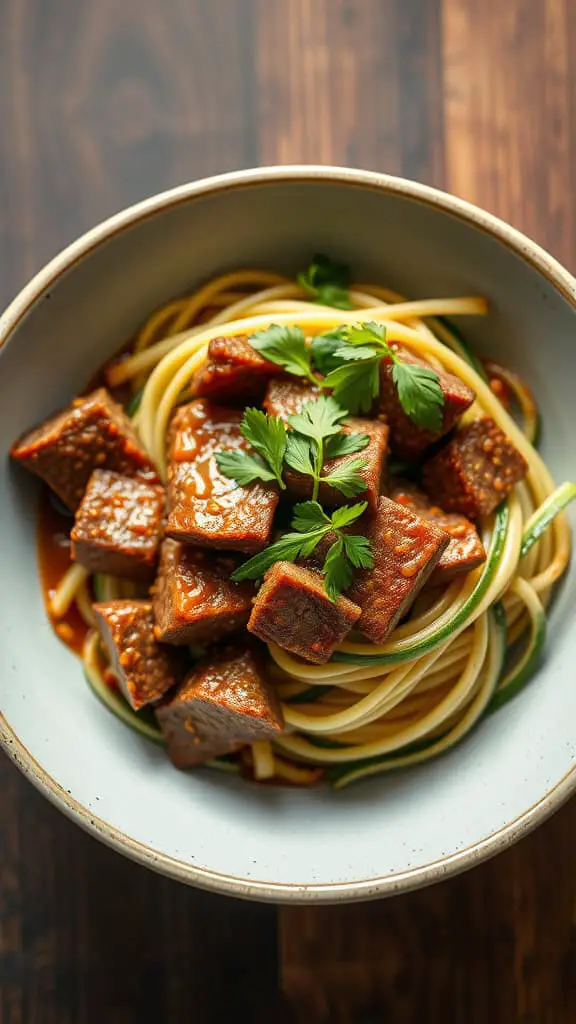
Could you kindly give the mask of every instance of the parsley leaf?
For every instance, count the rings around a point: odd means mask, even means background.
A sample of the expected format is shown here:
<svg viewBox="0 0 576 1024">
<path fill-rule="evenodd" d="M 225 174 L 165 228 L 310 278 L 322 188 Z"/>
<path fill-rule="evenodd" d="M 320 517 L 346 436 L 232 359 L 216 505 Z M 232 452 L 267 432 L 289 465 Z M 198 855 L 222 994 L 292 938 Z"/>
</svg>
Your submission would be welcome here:
<svg viewBox="0 0 576 1024">
<path fill-rule="evenodd" d="M 291 533 L 286 534 L 262 552 L 258 553 L 234 571 L 231 578 L 236 581 L 259 578 L 278 561 L 293 561 L 310 556 L 322 538 L 329 534 L 335 538 L 324 559 L 325 588 L 330 600 L 336 601 L 341 592 L 351 584 L 354 567 L 369 568 L 372 564 L 372 553 L 370 543 L 365 537 L 342 532 L 344 527 L 348 526 L 360 517 L 366 509 L 368 503 L 362 502 L 338 509 L 329 517 L 315 500 L 297 503 L 294 510 Z"/>
<path fill-rule="evenodd" d="M 324 375 L 328 374 L 331 370 L 340 365 L 341 359 L 334 355 L 342 346 L 347 334 L 347 328 L 341 327 L 317 336 L 312 339 L 310 350 L 314 364 L 318 371 Z"/>
<path fill-rule="evenodd" d="M 312 353 L 315 343 L 326 372 L 323 386 L 332 390 L 333 397 L 351 412 L 368 412 L 380 392 L 379 362 L 385 358 L 392 364 L 392 378 L 402 410 L 419 426 L 434 431 L 440 431 L 442 427 L 444 397 L 438 375 L 433 369 L 403 360 L 386 342 L 386 327 L 370 320 L 351 327 L 343 327 L 312 342 Z"/>
<path fill-rule="evenodd" d="M 356 568 L 371 569 L 374 563 L 374 558 L 370 543 L 366 537 L 359 535 L 344 534 L 342 537 L 345 553 L 352 566 Z"/>
<path fill-rule="evenodd" d="M 344 554 L 344 547 L 343 538 L 339 537 L 330 548 L 324 561 L 325 587 L 328 596 L 332 601 L 336 601 L 343 590 L 347 589 L 351 584 L 353 575 L 352 567 Z"/>
<path fill-rule="evenodd" d="M 331 459 L 353 454 L 366 448 L 370 441 L 369 435 L 355 432 L 347 434 L 342 432 L 327 439 L 325 447 L 325 458 Z"/>
<path fill-rule="evenodd" d="M 399 400 L 403 410 L 418 426 L 436 432 L 442 430 L 444 397 L 437 373 L 433 369 L 406 362 L 396 358 L 393 363 L 392 370 L 392 378 L 397 390 Z"/>
<path fill-rule="evenodd" d="M 285 459 L 286 463 L 293 469 L 298 472 L 310 475 L 314 475 L 314 466 L 312 461 L 311 444 L 309 439 L 290 433 L 287 439 L 287 447 Z"/>
<path fill-rule="evenodd" d="M 373 321 L 367 321 L 351 327 L 347 333 L 346 341 L 352 345 L 362 345 L 367 344 L 376 345 L 386 350 L 386 354 L 388 354 L 386 342 L 386 326 Z"/>
<path fill-rule="evenodd" d="M 336 467 L 329 475 L 321 477 L 321 482 L 325 483 L 337 489 L 346 497 L 352 497 L 367 489 L 367 481 L 361 476 L 360 471 L 367 466 L 367 461 L 362 458 L 356 458 L 349 461 L 340 466 Z"/>
<path fill-rule="evenodd" d="M 247 485 L 257 479 L 267 482 L 277 480 L 275 474 L 267 468 L 265 461 L 260 456 L 237 450 L 217 453 L 216 460 L 220 471 L 225 475 L 235 480 L 241 486 Z"/>
<path fill-rule="evenodd" d="M 240 429 L 244 437 L 249 443 L 268 463 L 277 480 L 281 481 L 282 467 L 287 445 L 287 436 L 285 424 L 279 417 L 269 416 L 259 409 L 249 407 L 245 411 Z"/>
<path fill-rule="evenodd" d="M 304 333 L 298 326 L 272 324 L 266 329 L 252 334 L 248 339 L 250 344 L 264 357 L 275 364 L 280 366 L 293 375 L 307 378 L 314 383 L 318 383 L 312 372 L 310 352 L 306 344 Z"/>
<path fill-rule="evenodd" d="M 260 578 L 275 563 L 282 560 L 294 562 L 299 556 L 308 557 L 318 542 L 330 528 L 328 524 L 311 531 L 288 533 L 238 567 L 231 575 L 231 579 L 238 582 L 243 580 Z"/>
<path fill-rule="evenodd" d="M 380 358 L 376 355 L 370 360 L 363 360 L 356 362 L 348 362 L 332 370 L 325 379 L 325 386 L 333 390 L 333 398 L 352 413 L 369 412 L 375 399 L 379 393 L 380 382 L 379 369 Z"/>
<path fill-rule="evenodd" d="M 294 506 L 294 515 L 292 521 L 292 528 L 297 531 L 302 532 L 331 524 L 331 519 L 327 516 L 319 503 L 312 501 L 307 501 L 298 503 Z"/>
<path fill-rule="evenodd" d="M 363 515 L 367 507 L 367 502 L 363 501 L 350 506 L 343 506 L 335 510 L 331 518 L 331 522 L 333 529 L 338 530 L 347 526 Z"/>
<path fill-rule="evenodd" d="M 341 429 L 341 421 L 347 414 L 347 410 L 339 405 L 332 397 L 322 396 L 315 400 L 306 402 L 303 406 L 300 413 L 294 414 L 288 417 L 289 424 L 296 432 L 318 442 L 322 442 L 325 438 L 339 433 Z"/>
<path fill-rule="evenodd" d="M 278 483 L 281 489 L 285 489 L 282 472 L 287 443 L 286 425 L 277 417 L 272 417 L 257 409 L 249 407 L 245 410 L 240 427 L 241 433 L 257 454 L 240 450 L 219 452 L 216 456 L 216 461 L 221 472 L 227 476 L 236 480 L 238 484 L 245 485 L 258 478 L 266 482 L 274 480 Z"/>
<path fill-rule="evenodd" d="M 349 295 L 350 274 L 349 269 L 346 265 L 334 262 L 324 254 L 316 254 L 305 272 L 298 273 L 297 278 L 298 282 L 304 290 L 320 303 L 337 308 L 348 310 L 353 308 Z"/>
<path fill-rule="evenodd" d="M 381 357 L 377 349 L 369 345 L 355 346 L 347 344 L 335 350 L 334 356 L 344 362 L 351 362 L 365 360 L 369 360 Z"/>
<path fill-rule="evenodd" d="M 325 439 L 338 434 L 341 430 L 341 421 L 347 413 L 332 397 L 322 396 L 320 398 L 305 403 L 299 413 L 289 416 L 288 421 L 293 430 L 308 442 L 308 455 L 307 460 L 312 467 L 312 472 L 306 471 L 313 477 L 312 500 L 317 501 L 325 457 L 324 446 Z M 292 446 L 287 459 L 294 469 L 294 461 L 303 461 L 303 444 L 299 441 L 296 459 L 295 454 L 296 449 Z"/>
</svg>

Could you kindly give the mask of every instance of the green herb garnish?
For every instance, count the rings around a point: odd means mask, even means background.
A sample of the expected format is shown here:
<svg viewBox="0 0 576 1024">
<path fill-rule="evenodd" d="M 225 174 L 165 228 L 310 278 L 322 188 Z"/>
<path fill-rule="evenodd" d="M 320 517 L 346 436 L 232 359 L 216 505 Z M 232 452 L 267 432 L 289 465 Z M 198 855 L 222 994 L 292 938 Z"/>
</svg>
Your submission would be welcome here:
<svg viewBox="0 0 576 1024">
<path fill-rule="evenodd" d="M 334 262 L 327 256 L 323 254 L 316 254 L 307 270 L 297 275 L 297 281 L 307 293 L 321 304 L 341 309 L 348 310 L 353 308 L 349 295 L 350 277 L 349 268 L 345 265 Z"/>
<path fill-rule="evenodd" d="M 311 555 L 320 541 L 329 534 L 334 534 L 334 539 L 325 556 L 323 565 L 326 591 L 331 600 L 335 601 L 351 583 L 354 568 L 370 569 L 373 564 L 373 555 L 370 543 L 366 537 L 342 532 L 366 511 L 367 501 L 339 508 L 330 517 L 315 500 L 295 504 L 292 525 L 293 532 L 287 534 L 237 568 L 231 578 L 236 581 L 259 578 L 277 561 L 295 561 L 300 557 L 305 558 Z"/>
<path fill-rule="evenodd" d="M 272 325 L 267 329 L 251 336 L 250 343 L 269 360 L 298 376 L 304 377 L 321 389 L 329 390 L 339 405 L 350 413 L 369 412 L 380 392 L 380 363 L 384 358 L 392 364 L 392 378 L 403 411 L 420 427 L 438 432 L 442 426 L 444 398 L 438 375 L 433 369 L 403 360 L 387 343 L 385 326 L 374 322 L 365 322 L 351 326 L 343 325 L 325 334 L 314 337 L 308 347 L 301 328 Z"/>
<path fill-rule="evenodd" d="M 240 450 L 218 453 L 216 459 L 221 472 L 234 479 L 241 485 L 247 485 L 257 479 L 267 482 L 276 481 L 285 489 L 282 473 L 284 462 L 294 470 L 312 478 L 312 498 L 316 501 L 321 483 L 325 483 L 343 493 L 345 497 L 353 497 L 366 489 L 366 482 L 360 472 L 367 464 L 365 459 L 357 458 L 336 466 L 326 476 L 322 475 L 325 460 L 360 452 L 369 442 L 369 435 L 355 433 L 346 435 L 341 433 L 343 419 L 347 414 L 332 397 L 322 396 L 305 404 L 300 413 L 288 417 L 292 430 L 288 435 L 284 423 L 277 417 L 271 417 L 253 407 L 246 410 L 241 425 L 241 432 L 254 450 L 249 452 Z"/>
<path fill-rule="evenodd" d="M 321 475 L 326 457 L 334 458 L 333 451 L 347 447 L 345 440 L 336 444 L 336 438 L 348 436 L 341 434 L 342 421 L 347 412 L 332 397 L 322 396 L 315 400 L 305 403 L 300 413 L 289 416 L 288 421 L 295 435 L 289 435 L 286 452 L 286 462 L 292 468 L 311 477 L 313 481 L 312 500 L 316 502 L 321 482 L 337 489 L 347 497 L 355 496 L 366 489 L 366 482 L 360 472 L 367 464 L 364 458 L 355 459 L 336 467 L 326 476 Z M 368 435 L 353 434 L 353 451 L 359 451 L 369 443 Z M 330 442 L 332 446 L 332 452 L 328 454 Z"/>
<path fill-rule="evenodd" d="M 315 384 L 319 382 L 313 372 L 310 349 L 306 344 L 305 336 L 300 328 L 272 324 L 266 329 L 252 334 L 249 339 L 250 344 L 265 358 L 286 370 L 290 374 L 308 379 Z"/>
<path fill-rule="evenodd" d="M 378 397 L 380 386 L 379 362 L 387 358 L 392 364 L 392 377 L 402 409 L 418 426 L 431 430 L 440 430 L 442 426 L 442 411 L 444 398 L 438 375 L 433 369 L 408 362 L 400 358 L 386 341 L 386 330 L 383 325 L 370 321 L 338 331 L 342 342 L 334 349 L 334 358 L 341 360 L 341 365 L 330 371 L 325 378 L 324 386 L 332 388 L 334 397 L 351 411 L 368 411 L 374 399 Z"/>
<path fill-rule="evenodd" d="M 257 479 L 267 482 L 276 481 L 282 490 L 286 488 L 281 474 L 287 445 L 287 438 L 285 425 L 279 417 L 272 417 L 255 408 L 246 408 L 240 427 L 242 434 L 257 454 L 238 450 L 221 452 L 216 455 L 216 461 L 221 472 L 234 479 L 241 485 L 246 485 Z"/>
</svg>

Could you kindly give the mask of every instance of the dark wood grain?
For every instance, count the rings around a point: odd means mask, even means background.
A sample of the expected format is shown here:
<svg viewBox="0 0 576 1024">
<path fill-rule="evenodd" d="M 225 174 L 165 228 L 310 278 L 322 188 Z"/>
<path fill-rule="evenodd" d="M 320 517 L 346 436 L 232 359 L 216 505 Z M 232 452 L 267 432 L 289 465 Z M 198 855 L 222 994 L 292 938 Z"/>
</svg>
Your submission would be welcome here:
<svg viewBox="0 0 576 1024">
<path fill-rule="evenodd" d="M 478 202 L 532 234 L 571 268 L 576 267 L 574 170 L 576 166 L 576 8 L 572 0 L 254 0 L 113 0 L 89 4 L 71 0 L 11 0 L 0 5 L 0 300 L 3 304 L 46 258 L 90 224 L 149 193 L 197 176 L 258 163 L 313 161 L 347 163 L 416 177 Z M 0 763 L 0 1024 L 133 1024 L 224 1021 L 232 1004 L 252 1021 L 296 1019 L 304 1024 L 436 1023 L 447 1024 L 571 1024 L 576 1018 L 576 873 L 573 869 L 574 802 L 522 844 L 467 875 L 427 890 L 385 902 L 347 907 L 274 909 L 237 903 L 177 886 L 134 866 L 88 838 L 39 797 L 4 758 Z"/>
</svg>

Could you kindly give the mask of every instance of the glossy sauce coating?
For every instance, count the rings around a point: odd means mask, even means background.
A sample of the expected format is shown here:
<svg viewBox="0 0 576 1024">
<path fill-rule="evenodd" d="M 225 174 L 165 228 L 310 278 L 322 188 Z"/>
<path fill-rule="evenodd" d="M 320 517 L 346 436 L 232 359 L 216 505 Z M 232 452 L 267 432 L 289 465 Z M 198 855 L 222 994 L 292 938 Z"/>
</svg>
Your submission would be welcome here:
<svg viewBox="0 0 576 1024">
<path fill-rule="evenodd" d="M 373 569 L 358 572 L 348 592 L 350 598 L 358 604 L 363 611 L 356 625 L 373 643 L 381 643 L 391 632 L 410 606 L 437 564 L 450 539 L 448 534 L 412 511 L 385 497 L 380 497 L 375 515 L 362 520 L 362 530 L 371 542 L 374 558 Z"/>
<path fill-rule="evenodd" d="M 153 605 L 156 623 L 155 632 L 157 639 L 167 642 L 186 644 L 217 640 L 245 626 L 250 614 L 255 587 L 251 581 L 236 583 L 229 578 L 240 561 L 232 555 L 209 552 L 203 549 L 191 548 L 169 538 L 162 545 L 157 578 L 153 590 Z"/>
<path fill-rule="evenodd" d="M 37 537 L 40 578 L 46 611 L 53 629 L 59 637 L 74 653 L 81 655 L 84 642 L 89 629 L 74 602 L 64 617 L 57 619 L 52 615 L 50 603 L 54 592 L 71 563 L 70 552 L 71 545 L 69 536 L 72 519 L 70 515 L 59 512 L 47 490 L 43 488 L 40 497 L 38 511 L 38 532 Z"/>
<path fill-rule="evenodd" d="M 234 480 L 220 473 L 215 456 L 220 451 L 245 450 L 247 445 L 240 431 L 241 412 L 212 404 L 202 398 L 178 409 L 173 419 L 170 430 L 168 481 L 168 499 L 169 511 L 166 532 L 171 537 L 199 546 L 236 550 L 250 553 L 260 550 L 268 544 L 274 515 L 279 496 L 277 485 L 257 483 L 239 487 Z"/>
</svg>

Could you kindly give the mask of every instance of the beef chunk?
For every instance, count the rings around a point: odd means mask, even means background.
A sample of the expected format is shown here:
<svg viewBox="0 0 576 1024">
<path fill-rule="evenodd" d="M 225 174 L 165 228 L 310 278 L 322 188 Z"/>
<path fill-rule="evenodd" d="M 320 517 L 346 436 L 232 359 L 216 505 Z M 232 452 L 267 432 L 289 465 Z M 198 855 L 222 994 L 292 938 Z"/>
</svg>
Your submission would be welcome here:
<svg viewBox="0 0 576 1024">
<path fill-rule="evenodd" d="M 449 542 L 449 535 L 410 510 L 385 497 L 380 497 L 375 515 L 362 520 L 363 531 L 371 542 L 374 558 L 373 569 L 358 572 L 349 591 L 349 597 L 361 607 L 361 615 L 357 623 L 358 628 L 374 643 L 381 643 L 391 632 L 410 606 L 438 563 Z"/>
<path fill-rule="evenodd" d="M 460 416 L 470 407 L 476 397 L 474 392 L 457 377 L 444 371 L 436 371 L 444 398 L 442 429 L 438 431 L 428 430 L 418 426 L 402 409 L 392 377 L 392 364 L 388 359 L 381 362 L 380 387 L 380 409 L 389 425 L 391 450 L 400 458 L 415 459 L 429 446 L 451 430 Z M 398 354 L 404 361 L 425 367 L 430 365 L 404 348 L 393 344 L 391 348 L 396 348 Z"/>
<path fill-rule="evenodd" d="M 109 654 L 112 669 L 126 698 L 134 710 L 138 710 L 145 705 L 161 698 L 173 687 L 181 682 L 184 674 L 184 652 L 158 643 L 154 635 L 154 622 L 151 602 L 145 600 L 119 599 L 106 602 L 98 602 L 93 606 L 102 640 Z"/>
<path fill-rule="evenodd" d="M 451 440 L 431 459 L 423 467 L 422 478 L 424 486 L 438 504 L 448 512 L 460 513 L 474 519 L 490 514 L 525 475 L 528 467 L 526 461 L 492 419 L 484 416 L 459 430 Z"/>
<path fill-rule="evenodd" d="M 155 634 L 158 640 L 179 644 L 187 644 L 214 641 L 245 626 L 250 615 L 254 584 L 250 581 L 235 583 L 229 577 L 238 563 L 234 556 L 227 554 L 215 554 L 202 549 L 192 548 L 167 538 L 162 545 L 158 574 L 154 587 L 153 606 L 156 623 Z"/>
<path fill-rule="evenodd" d="M 74 511 L 78 506 L 94 468 L 108 468 L 124 474 L 158 482 L 158 478 L 153 463 L 137 437 L 127 416 L 104 388 L 100 388 L 89 395 L 75 400 L 70 407 L 48 419 L 16 442 L 11 451 L 12 456 L 48 483 L 65 505 Z"/>
<path fill-rule="evenodd" d="M 327 476 L 356 459 L 361 458 L 365 459 L 368 465 L 359 472 L 366 484 L 366 490 L 352 498 L 346 498 L 340 490 L 325 483 L 320 484 L 318 500 L 321 504 L 336 506 L 366 500 L 370 508 L 375 509 L 382 486 L 382 480 L 385 469 L 389 433 L 387 425 L 377 420 L 350 418 L 343 424 L 343 434 L 358 433 L 369 435 L 368 446 L 356 453 L 326 460 L 323 466 L 323 476 Z M 291 497 L 303 500 L 312 498 L 313 479 L 288 467 L 283 475 Z"/>
<path fill-rule="evenodd" d="M 320 664 L 327 662 L 338 644 L 344 639 L 356 622 L 360 614 L 360 608 L 346 597 L 341 596 L 333 603 L 326 594 L 322 575 L 314 570 L 282 561 L 275 564 L 265 575 L 263 584 L 256 598 L 248 625 L 250 631 L 268 643 L 272 642 L 289 651 L 309 661 Z"/>
<path fill-rule="evenodd" d="M 219 337 L 212 340 L 209 345 L 206 363 L 198 372 L 193 383 L 193 390 L 196 395 L 206 397 L 218 402 L 244 405 L 261 401 L 268 379 L 273 375 L 278 375 L 280 371 L 278 366 L 264 358 L 249 343 L 246 335 L 234 337 Z"/>
<path fill-rule="evenodd" d="M 258 658 L 250 648 L 235 644 L 225 648 L 197 663 L 187 676 L 179 690 L 156 709 L 156 716 L 165 738 L 169 755 L 175 767 L 184 768 L 203 763 L 217 756 L 232 752 L 241 746 L 256 740 L 271 738 L 283 729 L 283 719 L 281 709 L 275 693 L 263 676 Z"/>
<path fill-rule="evenodd" d="M 461 573 L 466 573 L 482 564 L 486 558 L 485 550 L 474 524 L 464 516 L 456 513 L 446 513 L 440 508 L 423 492 L 416 485 L 402 481 L 396 481 L 390 491 L 391 499 L 416 513 L 428 521 L 434 523 L 450 535 L 450 540 L 428 582 L 433 585 L 441 584 Z"/>
<path fill-rule="evenodd" d="M 240 431 L 241 412 L 212 404 L 201 398 L 179 408 L 171 423 L 168 474 L 168 518 L 166 532 L 171 537 L 198 546 L 237 550 L 250 553 L 262 550 L 268 543 L 274 514 L 278 501 L 277 485 L 257 482 L 242 487 L 219 471 L 216 460 L 217 452 L 246 448 L 247 444 Z"/>
<path fill-rule="evenodd" d="M 321 393 L 320 389 L 306 381 L 299 380 L 298 378 L 291 377 L 284 379 L 275 378 L 269 381 L 263 403 L 266 413 L 271 416 L 276 416 L 287 422 L 288 416 L 299 413 L 307 402 L 316 400 Z"/>
<path fill-rule="evenodd" d="M 165 492 L 163 487 L 105 470 L 95 470 L 90 478 L 86 491 L 78 509 L 71 535 L 73 559 L 92 571 L 138 579 L 147 579 L 153 572 L 163 525 L 165 506 Z"/>
</svg>

